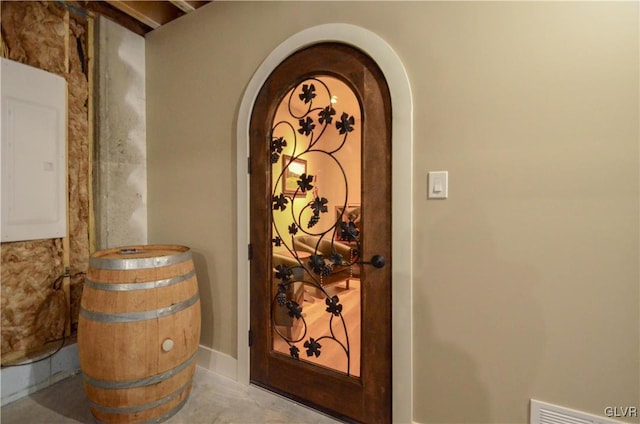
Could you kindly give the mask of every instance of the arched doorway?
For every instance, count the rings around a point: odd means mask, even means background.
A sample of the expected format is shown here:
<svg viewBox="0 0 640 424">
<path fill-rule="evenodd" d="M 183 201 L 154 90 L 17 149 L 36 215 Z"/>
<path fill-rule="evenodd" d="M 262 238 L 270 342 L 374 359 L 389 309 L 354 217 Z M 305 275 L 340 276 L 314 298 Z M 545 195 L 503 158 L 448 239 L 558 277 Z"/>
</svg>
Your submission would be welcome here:
<svg viewBox="0 0 640 424">
<path fill-rule="evenodd" d="M 412 246 L 411 234 L 412 206 L 412 103 L 410 86 L 407 75 L 398 56 L 386 42 L 374 33 L 356 26 L 345 24 L 326 24 L 304 30 L 287 39 L 269 55 L 258 69 L 249 83 L 239 109 L 237 130 L 238 144 L 237 158 L 238 214 L 238 328 L 237 377 L 240 382 L 249 383 L 249 351 L 247 340 L 249 325 L 249 263 L 245 260 L 249 238 L 249 198 L 247 166 L 250 115 L 259 89 L 275 67 L 293 52 L 313 44 L 328 41 L 338 41 L 355 46 L 369 55 L 380 67 L 389 85 L 393 113 L 392 118 L 393 195 L 392 200 L 392 246 L 394 261 L 391 271 L 393 280 L 392 294 L 393 358 L 393 422 L 410 422 L 412 414 L 412 375 L 411 371 L 412 355 L 411 343 L 412 331 L 412 304 L 411 300 Z"/>
<path fill-rule="evenodd" d="M 251 382 L 339 417 L 366 423 L 374 417 L 380 422 L 391 422 L 391 286 L 391 199 L 391 103 L 387 84 L 378 66 L 361 51 L 345 44 L 321 43 L 294 53 L 275 69 L 260 90 L 252 113 L 250 139 L 251 176 L 250 180 L 251 304 Z"/>
</svg>

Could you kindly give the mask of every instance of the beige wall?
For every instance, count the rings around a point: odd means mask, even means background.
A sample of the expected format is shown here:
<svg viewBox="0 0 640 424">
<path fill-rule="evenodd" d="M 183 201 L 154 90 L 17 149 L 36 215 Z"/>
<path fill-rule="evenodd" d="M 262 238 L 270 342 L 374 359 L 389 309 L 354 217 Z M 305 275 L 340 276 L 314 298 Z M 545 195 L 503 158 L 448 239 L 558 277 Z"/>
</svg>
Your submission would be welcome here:
<svg viewBox="0 0 640 424">
<path fill-rule="evenodd" d="M 601 415 L 605 406 L 638 406 L 640 395 L 639 272 L 638 3 L 504 3 L 473 3 L 215 2 L 147 36 L 148 191 L 149 241 L 185 243 L 195 249 L 204 309 L 203 345 L 236 356 L 236 245 L 235 130 L 242 91 L 263 59 L 281 42 L 298 31 L 325 22 L 349 22 L 366 28 L 386 39 L 402 59 L 411 80 L 414 99 L 414 309 L 414 420 L 418 422 L 526 422 L 530 397 Z M 449 170 L 450 198 L 444 201 L 426 201 L 426 175 L 429 170 Z"/>
</svg>

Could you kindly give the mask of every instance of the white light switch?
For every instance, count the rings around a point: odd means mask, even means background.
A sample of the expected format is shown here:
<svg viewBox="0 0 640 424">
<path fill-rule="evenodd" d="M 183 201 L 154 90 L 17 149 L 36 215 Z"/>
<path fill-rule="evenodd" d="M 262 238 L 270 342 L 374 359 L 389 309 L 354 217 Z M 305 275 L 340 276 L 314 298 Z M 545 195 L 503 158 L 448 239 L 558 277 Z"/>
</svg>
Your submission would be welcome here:
<svg viewBox="0 0 640 424">
<path fill-rule="evenodd" d="M 448 171 L 433 171 L 428 173 L 428 199 L 444 199 L 448 198 Z"/>
</svg>

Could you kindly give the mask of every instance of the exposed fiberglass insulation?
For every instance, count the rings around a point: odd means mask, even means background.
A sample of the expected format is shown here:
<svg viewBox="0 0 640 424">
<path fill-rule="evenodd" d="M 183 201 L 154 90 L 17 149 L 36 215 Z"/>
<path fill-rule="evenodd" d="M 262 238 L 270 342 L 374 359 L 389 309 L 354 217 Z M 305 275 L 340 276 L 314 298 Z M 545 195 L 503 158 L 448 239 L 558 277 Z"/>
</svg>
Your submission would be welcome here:
<svg viewBox="0 0 640 424">
<path fill-rule="evenodd" d="M 60 239 L 7 243 L 3 243 L 0 248 L 2 264 L 1 273 L 2 282 L 1 291 L 2 326 L 1 330 L 2 338 L 1 345 L 3 358 L 8 353 L 18 351 L 36 349 L 48 341 L 62 337 L 65 325 L 65 319 L 68 313 L 63 291 L 54 289 L 53 284 L 63 272 L 62 253 L 62 243 Z"/>
<path fill-rule="evenodd" d="M 64 18 L 65 10 L 52 2 L 3 1 L 1 13 L 2 33 L 6 44 L 10 51 L 9 58 L 16 61 L 63 76 L 65 72 L 65 35 L 67 30 Z"/>
<path fill-rule="evenodd" d="M 84 276 L 79 272 L 86 272 L 89 253 L 89 201 L 88 178 L 89 173 L 88 116 L 88 97 L 87 62 L 86 24 L 78 22 L 72 17 L 69 23 L 70 28 L 69 47 L 69 72 L 67 76 L 68 88 L 68 110 L 69 122 L 68 140 L 69 206 L 70 261 L 72 278 L 71 283 L 71 317 L 72 323 L 77 323 L 79 310 L 80 298 Z"/>
<path fill-rule="evenodd" d="M 65 9 L 55 2 L 3 2 L 0 17 L 3 38 L 8 50 L 8 58 L 66 77 L 68 90 L 68 130 L 69 230 L 71 289 L 71 317 L 69 313 L 70 307 L 63 291 L 54 289 L 52 284 L 64 272 L 62 239 L 6 243 L 2 243 L 2 320 L 2 357 L 10 352 L 36 350 L 47 342 L 62 338 L 68 318 L 73 323 L 77 322 L 80 298 L 84 276 L 80 273 L 86 271 L 89 253 L 89 182 L 87 50 L 87 27 L 84 19 L 71 16 L 65 20 Z M 64 46 L 68 39 L 68 51 Z M 69 61 L 67 73 L 66 57 Z"/>
</svg>

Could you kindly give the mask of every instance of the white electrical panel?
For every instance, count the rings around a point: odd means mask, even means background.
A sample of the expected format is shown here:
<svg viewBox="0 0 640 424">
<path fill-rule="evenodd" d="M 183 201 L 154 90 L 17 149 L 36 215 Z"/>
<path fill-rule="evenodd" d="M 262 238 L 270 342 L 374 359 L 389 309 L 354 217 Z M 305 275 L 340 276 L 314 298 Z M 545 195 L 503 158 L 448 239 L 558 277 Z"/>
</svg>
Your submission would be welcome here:
<svg viewBox="0 0 640 424">
<path fill-rule="evenodd" d="M 1 58 L 0 84 L 1 100 L 0 108 L 1 120 L 1 242 L 65 237 L 67 232 L 66 201 L 67 186 L 66 181 L 67 88 L 65 78 L 16 62 Z"/>
</svg>

